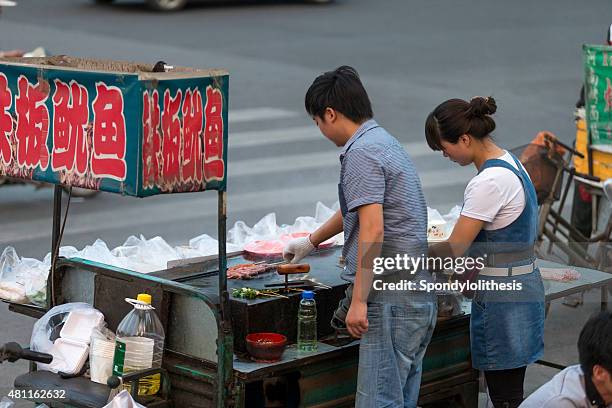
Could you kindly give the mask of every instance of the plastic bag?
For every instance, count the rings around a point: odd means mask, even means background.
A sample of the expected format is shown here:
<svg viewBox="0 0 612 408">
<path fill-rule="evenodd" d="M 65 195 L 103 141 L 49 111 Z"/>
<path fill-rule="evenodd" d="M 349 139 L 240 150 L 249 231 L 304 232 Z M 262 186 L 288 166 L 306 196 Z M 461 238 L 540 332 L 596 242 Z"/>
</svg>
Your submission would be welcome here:
<svg viewBox="0 0 612 408">
<path fill-rule="evenodd" d="M 5 248 L 0 258 L 0 281 L 13 282 L 17 282 L 17 276 L 15 270 L 16 266 L 20 263 L 20 259 L 16 252 L 14 248 L 9 246 Z"/>
<path fill-rule="evenodd" d="M 34 351 L 45 353 L 51 353 L 54 341 L 60 337 L 60 331 L 70 312 L 77 310 L 95 310 L 92 306 L 86 303 L 68 303 L 60 305 L 54 307 L 50 310 L 34 324 L 30 344 L 30 349 Z M 51 371 L 48 364 L 37 363 L 39 369 L 44 370 Z"/>
<path fill-rule="evenodd" d="M 339 207 L 338 201 L 330 208 L 319 202 L 316 203 L 315 217 L 307 216 L 298 217 L 293 224 L 278 226 L 276 222 L 276 214 L 272 213 L 268 214 L 261 219 L 251 228 L 244 221 L 237 221 L 228 233 L 228 243 L 243 248 L 245 245 L 255 241 L 274 241 L 279 239 L 282 235 L 303 232 L 313 232 L 331 217 L 335 214 Z M 335 244 L 344 242 L 340 233 L 336 238 Z"/>
<path fill-rule="evenodd" d="M 181 258 L 197 257 L 215 255 L 218 253 L 218 241 L 207 234 L 204 234 L 193 238 L 189 242 L 189 247 L 175 247 Z M 237 245 L 227 241 L 226 246 L 226 252 L 234 252 L 242 250 L 242 246 Z"/>
<path fill-rule="evenodd" d="M 50 268 L 50 265 L 35 259 L 29 258 L 23 258 L 16 269 L 19 279 L 24 283 L 26 296 L 31 303 L 40 306 L 46 306 L 46 292 L 47 280 Z"/>
<path fill-rule="evenodd" d="M 125 266 L 121 263 L 120 259 L 114 256 L 109 249 L 106 243 L 102 239 L 97 239 L 94 244 L 86 246 L 83 250 L 79 251 L 75 256 L 85 259 L 105 264 L 122 268 Z"/>
<path fill-rule="evenodd" d="M 15 404 L 12 400 L 7 397 L 3 397 L 0 401 L 0 408 L 12 408 L 16 405 Z"/>
<path fill-rule="evenodd" d="M 436 209 L 428 207 L 427 210 L 428 214 L 427 235 L 428 240 L 438 240 L 445 239 L 448 234 L 447 226 L 447 222 Z"/>
<path fill-rule="evenodd" d="M 449 212 L 443 216 L 443 218 L 447 223 L 447 229 L 448 233 L 452 232 L 452 231 L 460 216 L 461 211 L 462 207 L 457 205 L 456 204 Z"/>
<path fill-rule="evenodd" d="M 14 303 L 24 304 L 28 302 L 25 291 L 25 287 L 23 284 L 15 282 L 4 281 L 0 281 L 0 298 Z"/>
<path fill-rule="evenodd" d="M 146 408 L 146 407 L 136 402 L 128 392 L 127 390 L 123 390 L 113 398 L 114 399 L 102 408 Z"/>
<path fill-rule="evenodd" d="M 111 254 L 116 257 L 119 263 L 125 268 L 139 272 L 144 273 L 166 269 L 168 262 L 177 259 L 181 259 L 180 253 L 162 238 L 158 236 L 148 239 L 141 235 L 140 237 L 130 236 L 123 245 L 112 250 Z"/>
<path fill-rule="evenodd" d="M 75 247 L 71 246 L 67 246 L 65 247 L 60 247 L 59 254 L 59 256 L 67 258 L 77 257 L 79 252 Z M 51 253 L 47 253 L 43 261 L 46 265 L 51 265 Z"/>
<path fill-rule="evenodd" d="M 0 298 L 7 300 L 14 303 L 28 303 L 28 299 L 26 295 L 26 284 L 28 277 L 24 272 L 28 269 L 22 267 L 22 261 L 17 254 L 13 247 L 6 247 L 0 258 Z"/>
</svg>

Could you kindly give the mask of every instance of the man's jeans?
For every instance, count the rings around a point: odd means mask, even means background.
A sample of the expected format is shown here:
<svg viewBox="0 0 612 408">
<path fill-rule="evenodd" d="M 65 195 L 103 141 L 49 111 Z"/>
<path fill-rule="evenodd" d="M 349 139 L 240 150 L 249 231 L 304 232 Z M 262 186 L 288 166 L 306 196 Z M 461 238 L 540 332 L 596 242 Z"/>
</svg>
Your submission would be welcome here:
<svg viewBox="0 0 612 408">
<path fill-rule="evenodd" d="M 360 345 L 356 408 L 383 408 L 387 407 L 400 408 L 412 408 L 417 406 L 422 370 L 422 361 L 428 344 L 431 339 L 437 316 L 437 304 L 429 301 L 414 301 L 403 304 L 389 303 L 368 303 L 368 331 L 363 335 Z"/>
</svg>

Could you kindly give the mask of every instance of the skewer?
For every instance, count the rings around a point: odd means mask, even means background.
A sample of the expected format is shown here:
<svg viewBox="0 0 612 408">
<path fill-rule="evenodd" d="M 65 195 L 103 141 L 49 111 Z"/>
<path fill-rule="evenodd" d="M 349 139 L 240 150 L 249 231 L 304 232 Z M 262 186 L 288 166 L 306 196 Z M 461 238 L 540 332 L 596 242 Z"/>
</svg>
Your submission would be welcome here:
<svg viewBox="0 0 612 408">
<path fill-rule="evenodd" d="M 258 295 L 259 294 L 263 296 L 275 297 L 288 299 L 288 297 L 284 295 L 274 293 L 270 293 L 265 291 L 259 291 Z"/>
</svg>

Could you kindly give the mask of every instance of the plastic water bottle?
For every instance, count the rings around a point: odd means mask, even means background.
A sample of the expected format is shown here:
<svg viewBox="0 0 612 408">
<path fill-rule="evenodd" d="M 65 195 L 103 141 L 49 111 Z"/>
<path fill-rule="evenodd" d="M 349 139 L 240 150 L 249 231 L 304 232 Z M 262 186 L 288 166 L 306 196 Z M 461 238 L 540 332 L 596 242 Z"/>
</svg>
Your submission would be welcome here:
<svg viewBox="0 0 612 408">
<path fill-rule="evenodd" d="M 316 303 L 314 299 L 314 293 L 311 291 L 303 291 L 298 313 L 298 339 L 297 343 L 298 351 L 303 352 L 307 352 L 316 351 L 317 347 L 317 316 Z"/>
<path fill-rule="evenodd" d="M 115 351 L 113 361 L 113 374 L 118 376 L 150 368 L 161 368 L 165 336 L 162 324 L 151 305 L 152 299 L 151 295 L 145 294 L 139 294 L 136 299 L 124 299 L 135 308 L 127 314 L 118 326 L 115 341 Z M 160 373 L 142 378 L 138 384 L 138 395 L 154 395 L 160 390 Z M 130 388 L 128 383 L 125 388 Z"/>
</svg>

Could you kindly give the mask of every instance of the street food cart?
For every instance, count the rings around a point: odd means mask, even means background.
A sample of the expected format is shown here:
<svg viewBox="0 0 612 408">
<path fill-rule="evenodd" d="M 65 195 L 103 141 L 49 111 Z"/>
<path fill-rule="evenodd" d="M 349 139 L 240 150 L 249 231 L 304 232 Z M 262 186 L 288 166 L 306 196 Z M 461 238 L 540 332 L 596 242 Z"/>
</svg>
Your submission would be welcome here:
<svg viewBox="0 0 612 408">
<path fill-rule="evenodd" d="M 251 281 L 227 280 L 226 266 L 245 262 L 243 253 L 226 254 L 226 189 L 228 134 L 228 73 L 218 70 L 199 70 L 175 67 L 168 72 L 154 72 L 153 65 L 79 59 L 61 56 L 41 59 L 7 59 L 0 61 L 0 174 L 56 184 L 53 217 L 53 264 L 48 278 L 46 307 L 11 303 L 11 311 L 38 318 L 55 305 L 84 301 L 104 313 L 109 328 L 114 330 L 131 306 L 120 300 L 142 292 L 150 293 L 166 334 L 160 394 L 148 399 L 135 398 L 150 407 L 293 406 L 339 407 L 353 405 L 357 373 L 358 341 L 334 337 L 329 321 L 348 284 L 339 278 L 339 247 L 318 251 L 305 260 L 311 265 L 310 278 L 324 285 L 314 288 L 318 307 L 318 351 L 298 354 L 295 344 L 299 291 L 288 292 L 284 297 L 247 300 L 232 297 L 228 289 L 265 286 L 267 282 L 281 279 L 275 272 Z M 138 197 L 172 193 L 218 190 L 218 255 L 153 273 L 144 274 L 82 259 L 64 259 L 57 256 L 66 215 L 62 216 L 62 186 L 73 186 Z M 469 316 L 461 311 L 439 322 L 424 364 L 422 403 L 452 398 L 469 408 L 477 398 L 477 372 L 471 368 L 469 349 Z M 52 406 L 97 407 L 105 405 L 112 387 L 94 383 L 84 377 L 64 378 L 54 373 L 35 371 L 33 365 L 30 372 L 15 379 L 16 390 L 66 389 L 63 400 L 43 401 Z M 245 348 L 245 335 L 257 331 L 279 332 L 287 336 L 289 345 L 280 362 L 260 363 L 250 360 Z M 122 381 L 131 382 L 151 372 L 128 374 Z"/>
<path fill-rule="evenodd" d="M 218 255 L 173 265 L 161 271 L 145 274 L 87 260 L 55 258 L 48 278 L 46 307 L 11 303 L 11 311 L 38 318 L 53 306 L 73 302 L 87 302 L 103 313 L 109 328 L 114 330 L 131 307 L 120 300 L 142 292 L 150 293 L 166 334 L 162 368 L 127 374 L 122 382 L 133 382 L 153 372 L 161 374 L 162 387 L 155 397 L 134 397 L 148 407 L 348 407 L 354 404 L 359 341 L 335 336 L 328 322 L 348 284 L 340 279 L 340 247 L 319 250 L 304 260 L 311 265 L 309 279 L 320 284 L 314 287 L 318 310 L 318 346 L 316 352 L 299 353 L 295 345 L 299 291 L 287 291 L 283 297 L 243 299 L 230 296 L 230 290 L 244 287 L 263 288 L 282 279 L 273 271 L 251 280 L 227 280 L 226 267 L 246 262 L 244 252 L 226 254 L 226 193 L 228 130 L 228 73 L 219 70 L 207 71 L 176 68 L 169 72 L 152 72 L 153 66 L 58 57 L 49 59 L 0 61 L 0 131 L 0 173 L 55 183 L 52 251 L 57 255 L 63 228 L 61 185 L 76 186 L 137 197 L 166 193 L 218 190 Z M 420 406 L 447 400 L 454 406 L 473 407 L 477 405 L 478 373 L 471 366 L 469 335 L 469 302 L 464 300 L 456 311 L 440 317 L 424 361 Z M 37 371 L 33 368 L 15 379 L 15 390 L 66 390 L 62 399 L 42 401 L 32 392 L 29 399 L 55 407 L 102 407 L 118 384 L 109 380 L 109 385 L 97 384 L 82 376 L 69 378 L 46 371 Z M 286 335 L 289 345 L 279 362 L 267 363 L 252 361 L 246 351 L 245 336 L 253 332 L 276 332 Z"/>
</svg>

